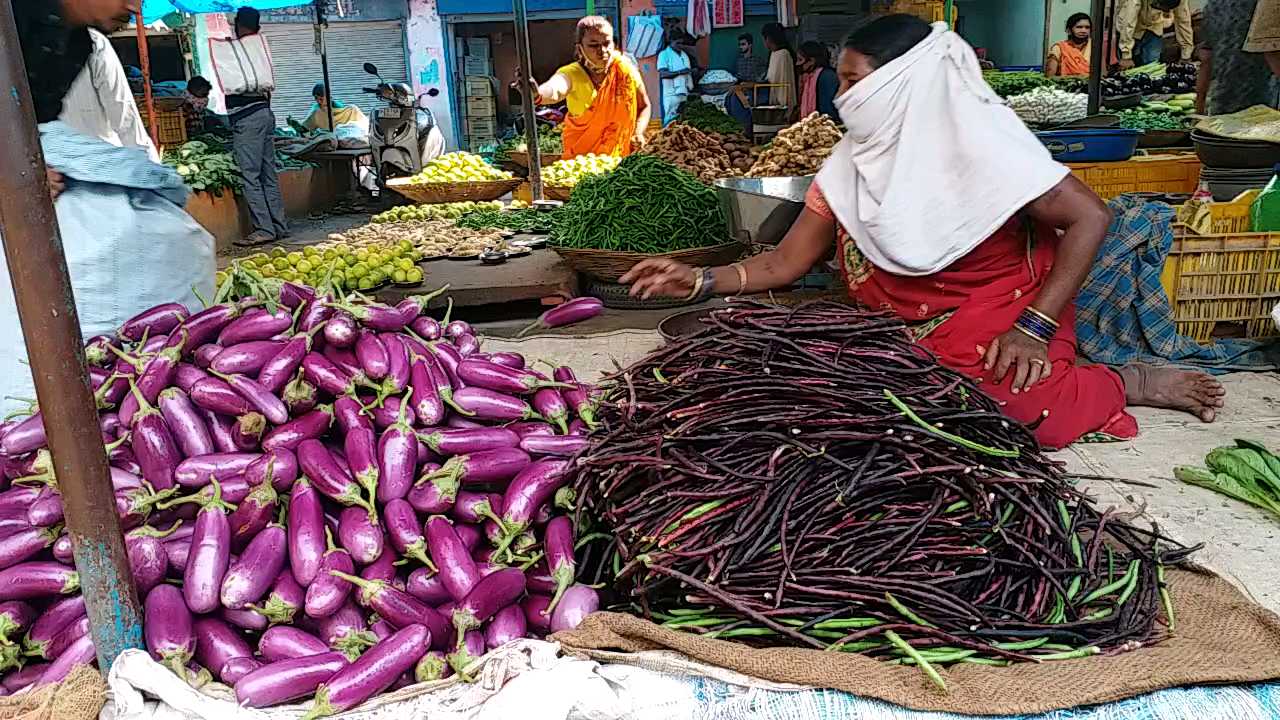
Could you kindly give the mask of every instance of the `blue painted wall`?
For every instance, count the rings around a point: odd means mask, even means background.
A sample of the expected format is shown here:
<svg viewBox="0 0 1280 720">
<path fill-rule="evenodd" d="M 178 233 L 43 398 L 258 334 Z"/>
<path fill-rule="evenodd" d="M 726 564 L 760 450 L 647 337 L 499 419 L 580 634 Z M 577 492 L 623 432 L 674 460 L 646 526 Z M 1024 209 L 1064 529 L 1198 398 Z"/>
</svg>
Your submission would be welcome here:
<svg viewBox="0 0 1280 720">
<path fill-rule="evenodd" d="M 958 0 L 962 32 L 971 45 L 988 48 L 989 57 L 999 65 L 1041 65 L 1044 57 L 1045 4 L 1040 0 Z"/>
<path fill-rule="evenodd" d="M 439 15 L 472 14 L 493 14 L 498 13 L 509 14 L 513 12 L 511 0 L 439 0 L 437 7 Z M 545 11 L 568 10 L 585 10 L 585 0 L 527 0 L 526 9 L 529 14 Z"/>
</svg>

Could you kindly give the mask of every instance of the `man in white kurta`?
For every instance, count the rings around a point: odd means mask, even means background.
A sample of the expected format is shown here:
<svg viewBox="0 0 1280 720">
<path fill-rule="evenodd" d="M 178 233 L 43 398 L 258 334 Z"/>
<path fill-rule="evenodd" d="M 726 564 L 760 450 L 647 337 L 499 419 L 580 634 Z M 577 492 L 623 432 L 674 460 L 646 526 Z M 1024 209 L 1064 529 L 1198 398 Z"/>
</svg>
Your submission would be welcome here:
<svg viewBox="0 0 1280 720">
<path fill-rule="evenodd" d="M 88 29 L 93 47 L 85 67 L 77 77 L 65 98 L 60 119 L 79 132 L 102 140 L 118 147 L 135 147 L 145 150 L 153 162 L 160 162 L 160 157 L 144 125 L 122 65 L 108 38 L 96 29 Z"/>
</svg>

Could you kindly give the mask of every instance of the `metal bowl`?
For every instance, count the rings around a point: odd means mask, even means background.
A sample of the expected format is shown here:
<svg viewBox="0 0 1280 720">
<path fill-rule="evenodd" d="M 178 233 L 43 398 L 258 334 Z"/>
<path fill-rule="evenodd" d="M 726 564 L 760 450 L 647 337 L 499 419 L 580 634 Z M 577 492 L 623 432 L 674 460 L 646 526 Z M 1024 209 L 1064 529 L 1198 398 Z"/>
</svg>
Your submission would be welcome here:
<svg viewBox="0 0 1280 720">
<path fill-rule="evenodd" d="M 805 196 L 812 182 L 813 177 L 776 177 L 772 178 L 730 178 L 716 180 L 715 186 L 729 226 L 730 237 L 742 242 L 775 245 L 780 242 L 803 209 Z"/>
<path fill-rule="evenodd" d="M 692 310 L 684 311 L 668 316 L 659 323 L 657 329 L 666 342 L 670 343 L 699 332 L 707 326 L 701 321 L 709 316 L 715 308 L 700 308 Z"/>
</svg>

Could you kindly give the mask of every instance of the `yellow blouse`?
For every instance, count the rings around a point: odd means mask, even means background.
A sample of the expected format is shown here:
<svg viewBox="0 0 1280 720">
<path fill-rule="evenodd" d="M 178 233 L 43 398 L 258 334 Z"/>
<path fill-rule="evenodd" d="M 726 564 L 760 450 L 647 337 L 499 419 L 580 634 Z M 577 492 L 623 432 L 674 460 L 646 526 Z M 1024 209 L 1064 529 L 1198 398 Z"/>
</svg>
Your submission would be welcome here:
<svg viewBox="0 0 1280 720">
<path fill-rule="evenodd" d="M 563 75 L 569 80 L 569 90 L 565 99 L 569 114 L 575 116 L 581 115 L 589 108 L 596 98 L 597 89 L 586 70 L 577 62 L 562 66 L 556 73 Z M 642 86 L 644 81 L 639 71 L 632 62 L 620 54 L 616 61 L 623 63 L 624 68 L 629 72 L 637 86 Z"/>
</svg>

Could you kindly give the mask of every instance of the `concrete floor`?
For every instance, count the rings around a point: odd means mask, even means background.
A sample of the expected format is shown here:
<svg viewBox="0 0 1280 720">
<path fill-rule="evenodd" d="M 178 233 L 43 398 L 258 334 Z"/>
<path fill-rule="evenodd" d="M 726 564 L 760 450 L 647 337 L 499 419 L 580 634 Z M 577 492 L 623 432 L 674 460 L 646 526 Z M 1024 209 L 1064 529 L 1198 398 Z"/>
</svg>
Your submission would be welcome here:
<svg viewBox="0 0 1280 720">
<path fill-rule="evenodd" d="M 1276 558 L 1280 556 L 1280 520 L 1248 505 L 1173 479 L 1174 465 L 1200 465 L 1206 453 L 1214 447 L 1231 444 L 1236 437 L 1258 440 L 1275 448 L 1280 446 L 1280 374 L 1233 374 L 1222 379 L 1230 394 L 1217 422 L 1208 425 L 1178 412 L 1134 408 L 1143 430 L 1140 436 L 1131 442 L 1079 445 L 1056 454 L 1072 472 L 1118 479 L 1082 481 L 1082 487 L 1104 507 L 1113 506 L 1122 511 L 1142 510 L 1168 535 L 1186 544 L 1205 544 L 1195 559 L 1236 582 L 1260 604 L 1280 614 L 1280 573 L 1276 569 Z M 483 346 L 490 351 L 508 350 L 522 353 L 530 360 L 543 358 L 572 366 L 581 379 L 594 379 L 613 368 L 614 360 L 624 366 L 639 359 L 662 342 L 654 331 L 618 330 L 588 337 L 537 336 L 522 340 L 486 339 Z M 1127 484 L 1124 480 L 1139 481 L 1156 487 Z"/>
</svg>

